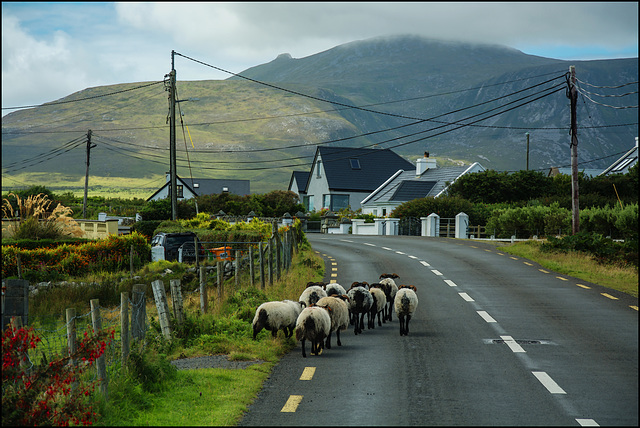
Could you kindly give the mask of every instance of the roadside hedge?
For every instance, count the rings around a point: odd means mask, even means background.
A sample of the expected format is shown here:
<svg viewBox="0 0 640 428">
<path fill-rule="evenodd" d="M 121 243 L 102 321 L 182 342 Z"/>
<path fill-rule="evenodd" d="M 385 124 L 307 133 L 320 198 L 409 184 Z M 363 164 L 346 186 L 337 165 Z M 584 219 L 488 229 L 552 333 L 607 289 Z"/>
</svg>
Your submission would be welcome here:
<svg viewBox="0 0 640 428">
<path fill-rule="evenodd" d="M 134 252 L 134 268 L 138 269 L 144 266 L 150 259 L 150 247 L 145 236 L 136 232 L 129 235 L 111 235 L 105 239 L 86 242 L 78 245 L 63 244 L 54 248 L 44 248 L 26 249 L 13 245 L 2 245 L 2 278 L 14 277 L 18 275 L 17 257 L 19 255 L 22 277 L 32 282 L 36 282 L 56 280 L 70 276 L 82 276 L 94 271 L 115 271 L 128 270 L 130 266 L 130 253 L 132 245 Z"/>
</svg>

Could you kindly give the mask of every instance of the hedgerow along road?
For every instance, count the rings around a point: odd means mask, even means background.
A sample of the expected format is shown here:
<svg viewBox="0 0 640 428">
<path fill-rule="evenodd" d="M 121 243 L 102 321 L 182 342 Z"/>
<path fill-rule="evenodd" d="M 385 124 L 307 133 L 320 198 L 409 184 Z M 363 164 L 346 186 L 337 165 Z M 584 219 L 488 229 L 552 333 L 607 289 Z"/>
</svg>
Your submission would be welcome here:
<svg viewBox="0 0 640 428">
<path fill-rule="evenodd" d="M 637 299 L 566 275 L 557 274 L 530 261 L 501 252 L 500 248 L 477 241 L 441 238 L 307 234 L 312 246 L 325 260 L 326 282 L 336 281 L 348 289 L 353 281 L 377 282 L 380 273 L 398 273 L 397 283 L 416 285 L 420 304 L 409 326 L 409 336 L 400 336 L 398 318 L 358 335 L 354 335 L 352 326 L 341 334 L 343 346 L 337 347 L 334 333 L 332 348 L 312 357 L 307 343 L 307 358 L 302 358 L 300 344 L 280 361 L 239 425 L 344 425 L 571 425 L 575 426 L 638 425 L 638 322 Z"/>
</svg>

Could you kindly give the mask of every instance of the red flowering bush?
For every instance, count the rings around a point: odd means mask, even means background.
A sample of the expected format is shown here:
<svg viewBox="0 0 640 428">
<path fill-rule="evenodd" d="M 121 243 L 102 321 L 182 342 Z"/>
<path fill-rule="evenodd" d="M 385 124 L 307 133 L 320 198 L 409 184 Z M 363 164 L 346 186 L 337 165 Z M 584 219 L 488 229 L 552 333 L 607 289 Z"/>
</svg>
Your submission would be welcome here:
<svg viewBox="0 0 640 428">
<path fill-rule="evenodd" d="M 78 343 L 78 351 L 72 355 L 49 362 L 31 366 L 26 356 L 28 351 L 36 348 L 41 339 L 34 334 L 32 327 L 16 329 L 9 327 L 2 334 L 2 425 L 48 425 L 65 426 L 83 424 L 91 424 L 98 419 L 89 398 L 99 380 L 88 382 L 81 375 L 106 351 L 107 341 L 112 340 L 115 332 L 105 330 L 93 335 L 86 333 L 84 339 Z"/>
</svg>

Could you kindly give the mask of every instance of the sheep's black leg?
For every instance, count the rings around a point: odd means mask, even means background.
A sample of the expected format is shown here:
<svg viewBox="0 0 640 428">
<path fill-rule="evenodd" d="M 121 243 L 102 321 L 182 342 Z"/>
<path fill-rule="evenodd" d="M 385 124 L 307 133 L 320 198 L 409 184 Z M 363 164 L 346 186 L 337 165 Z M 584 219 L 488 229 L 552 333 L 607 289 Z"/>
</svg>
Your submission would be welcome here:
<svg viewBox="0 0 640 428">
<path fill-rule="evenodd" d="M 327 349 L 331 349 L 331 331 L 327 337 L 326 342 L 326 347 Z"/>
<path fill-rule="evenodd" d="M 340 331 L 339 329 L 337 330 L 336 331 L 337 342 L 338 346 L 342 346 L 340 338 Z"/>
<path fill-rule="evenodd" d="M 302 351 L 302 355 L 305 359 L 307 356 L 306 357 L 305 346 L 305 339 L 302 339 L 301 342 Z"/>
<path fill-rule="evenodd" d="M 271 332 L 273 338 L 274 338 L 277 336 L 277 332 L 278 330 L 277 329 L 273 329 Z"/>
</svg>

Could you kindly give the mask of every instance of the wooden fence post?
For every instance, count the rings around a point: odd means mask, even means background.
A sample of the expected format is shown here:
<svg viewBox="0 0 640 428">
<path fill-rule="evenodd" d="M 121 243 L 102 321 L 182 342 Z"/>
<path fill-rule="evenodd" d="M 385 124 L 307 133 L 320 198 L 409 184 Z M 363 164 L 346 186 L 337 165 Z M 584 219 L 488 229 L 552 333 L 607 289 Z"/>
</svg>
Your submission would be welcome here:
<svg viewBox="0 0 640 428">
<path fill-rule="evenodd" d="M 199 254 L 198 241 L 197 237 L 198 236 L 194 237 L 194 248 L 195 262 L 196 272 L 199 268 Z"/>
<path fill-rule="evenodd" d="M 220 261 L 218 262 L 217 263 L 217 297 L 218 301 L 220 301 L 222 294 L 222 290 L 224 279 L 224 261 Z"/>
<path fill-rule="evenodd" d="M 121 292 L 121 311 L 120 315 L 121 329 L 121 354 L 122 366 L 124 367 L 128 358 L 130 350 L 130 346 L 129 317 L 129 297 L 127 292 Z"/>
<path fill-rule="evenodd" d="M 280 235 L 277 230 L 277 225 L 274 221 L 275 230 L 274 233 L 275 241 L 276 263 L 276 280 L 280 280 L 281 276 L 282 262 L 282 253 L 281 249 L 282 241 Z"/>
<path fill-rule="evenodd" d="M 205 314 L 207 313 L 207 306 L 208 302 L 207 295 L 207 272 L 204 267 L 201 267 L 199 272 L 200 276 L 200 313 Z"/>
<path fill-rule="evenodd" d="M 234 253 L 235 257 L 234 266 L 234 283 L 237 287 L 239 283 L 240 264 L 241 260 L 240 259 L 240 251 L 235 249 Z"/>
<path fill-rule="evenodd" d="M 170 282 L 170 287 L 174 316 L 178 325 L 181 325 L 184 321 L 183 299 L 180 286 L 180 280 L 176 279 L 172 279 Z M 204 271 L 204 267 L 201 267 L 201 271 Z"/>
<path fill-rule="evenodd" d="M 274 239 L 272 236 L 269 240 L 269 260 L 268 265 L 269 285 L 272 286 L 273 284 L 274 268 L 273 264 L 274 256 Z"/>
<path fill-rule="evenodd" d="M 134 268 L 134 247 L 135 246 L 131 245 L 130 250 L 130 277 L 133 278 Z"/>
<path fill-rule="evenodd" d="M 145 292 L 146 286 L 143 284 L 134 284 L 132 292 L 132 303 L 131 326 L 131 334 L 133 339 L 144 339 L 146 328 L 146 305 Z"/>
<path fill-rule="evenodd" d="M 77 351 L 77 340 L 76 319 L 76 312 L 75 308 L 67 308 L 66 311 L 67 333 L 67 343 L 69 356 L 71 357 L 69 364 L 73 366 L 74 368 L 77 367 L 77 359 L 73 356 Z M 71 385 L 72 390 L 77 389 L 78 383 L 76 379 Z"/>
<path fill-rule="evenodd" d="M 17 330 L 22 328 L 23 327 L 22 318 L 21 316 L 12 316 L 9 323 L 10 323 L 13 329 Z M 28 358 L 28 356 L 27 352 L 22 352 L 23 358 L 20 359 L 20 366 L 25 372 L 29 373 L 30 371 L 29 366 L 27 362 Z"/>
<path fill-rule="evenodd" d="M 108 382 L 106 370 L 106 358 L 103 353 L 96 361 L 97 375 L 100 385 L 100 389 L 106 401 L 108 397 Z M 94 334 L 99 333 L 102 329 L 102 323 L 98 299 L 90 299 L 92 322 Z"/>
<path fill-rule="evenodd" d="M 156 305 L 158 313 L 159 321 L 163 336 L 168 340 L 171 340 L 171 333 L 169 319 L 169 312 L 164 285 L 162 280 L 156 280 L 152 282 L 152 289 L 154 294 L 154 298 Z"/>
<path fill-rule="evenodd" d="M 260 275 L 261 288 L 264 289 L 266 285 L 265 282 L 265 260 L 263 246 L 263 242 L 259 242 L 258 249 L 259 253 L 259 257 Z"/>
<path fill-rule="evenodd" d="M 254 260 L 254 256 L 252 244 L 250 244 L 249 249 L 249 269 L 250 281 L 250 285 L 252 288 L 255 284 L 255 273 Z"/>
</svg>

